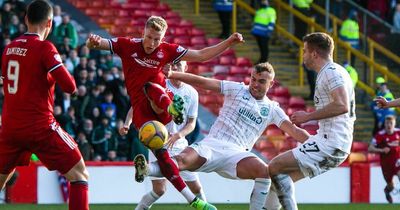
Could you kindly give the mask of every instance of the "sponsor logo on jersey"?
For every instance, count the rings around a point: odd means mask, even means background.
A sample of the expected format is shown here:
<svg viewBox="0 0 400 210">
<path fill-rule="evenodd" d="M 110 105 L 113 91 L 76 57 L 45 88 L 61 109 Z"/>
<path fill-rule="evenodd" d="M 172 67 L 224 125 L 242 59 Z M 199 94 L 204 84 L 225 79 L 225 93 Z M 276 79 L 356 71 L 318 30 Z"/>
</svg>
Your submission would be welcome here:
<svg viewBox="0 0 400 210">
<path fill-rule="evenodd" d="M 239 109 L 239 113 L 246 118 L 256 123 L 257 124 L 261 124 L 263 120 L 262 119 L 261 117 L 255 115 L 252 111 L 247 109 L 244 107 L 240 107 Z"/>
<path fill-rule="evenodd" d="M 54 56 L 55 60 L 61 63 L 62 61 L 62 59 L 60 55 L 59 54 L 55 54 Z"/>
<path fill-rule="evenodd" d="M 267 107 L 261 107 L 260 112 L 261 116 L 265 117 L 268 116 L 269 112 L 269 108 Z"/>
<path fill-rule="evenodd" d="M 132 38 L 131 41 L 137 43 L 141 42 L 143 40 L 140 38 Z"/>
<path fill-rule="evenodd" d="M 175 50 L 179 53 L 184 51 L 186 49 L 181 46 L 178 46 L 177 50 Z"/>
<path fill-rule="evenodd" d="M 157 57 L 160 59 L 162 59 L 164 56 L 163 52 L 159 51 L 157 53 Z"/>
</svg>

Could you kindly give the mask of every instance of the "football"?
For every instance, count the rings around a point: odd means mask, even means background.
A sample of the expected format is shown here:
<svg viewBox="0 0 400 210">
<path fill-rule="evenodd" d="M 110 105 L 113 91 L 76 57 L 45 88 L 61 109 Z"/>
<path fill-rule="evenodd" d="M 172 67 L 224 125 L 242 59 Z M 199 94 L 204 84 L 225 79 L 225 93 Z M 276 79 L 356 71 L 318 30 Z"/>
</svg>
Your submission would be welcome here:
<svg viewBox="0 0 400 210">
<path fill-rule="evenodd" d="M 168 132 L 166 128 L 161 122 L 153 120 L 154 121 L 149 121 L 142 125 L 142 126 L 139 130 L 139 138 L 142 143 L 147 147 L 152 150 L 154 150 L 161 149 L 164 145 L 168 139 Z"/>
</svg>

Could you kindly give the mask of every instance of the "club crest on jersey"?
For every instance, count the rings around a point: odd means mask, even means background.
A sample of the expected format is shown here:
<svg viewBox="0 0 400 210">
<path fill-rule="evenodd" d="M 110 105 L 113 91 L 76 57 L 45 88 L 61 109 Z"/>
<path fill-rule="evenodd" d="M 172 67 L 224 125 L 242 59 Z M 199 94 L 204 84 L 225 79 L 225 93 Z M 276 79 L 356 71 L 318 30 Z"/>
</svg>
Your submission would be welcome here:
<svg viewBox="0 0 400 210">
<path fill-rule="evenodd" d="M 163 52 L 159 51 L 158 50 L 157 54 L 156 54 L 159 59 L 162 59 L 164 56 Z"/>
<path fill-rule="evenodd" d="M 59 54 L 55 54 L 54 56 L 55 60 L 61 63 L 62 61 L 62 59 L 60 55 Z"/>
<path fill-rule="evenodd" d="M 269 112 L 269 108 L 267 107 L 261 107 L 260 111 L 260 115 L 264 117 L 268 116 Z"/>
<path fill-rule="evenodd" d="M 181 46 L 178 46 L 177 50 L 175 50 L 179 53 L 184 51 L 186 49 Z"/>
</svg>

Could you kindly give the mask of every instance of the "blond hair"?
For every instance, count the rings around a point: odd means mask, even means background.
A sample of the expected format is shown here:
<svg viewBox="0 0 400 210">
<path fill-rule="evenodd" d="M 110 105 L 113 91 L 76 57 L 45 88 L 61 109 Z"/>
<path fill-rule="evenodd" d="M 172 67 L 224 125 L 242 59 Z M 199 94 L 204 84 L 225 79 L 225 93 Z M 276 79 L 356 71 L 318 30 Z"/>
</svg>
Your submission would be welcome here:
<svg viewBox="0 0 400 210">
<path fill-rule="evenodd" d="M 167 30 L 168 26 L 166 20 L 159 16 L 152 16 L 150 17 L 149 17 L 146 23 L 146 28 L 151 28 L 157 31 L 162 32 Z"/>
</svg>

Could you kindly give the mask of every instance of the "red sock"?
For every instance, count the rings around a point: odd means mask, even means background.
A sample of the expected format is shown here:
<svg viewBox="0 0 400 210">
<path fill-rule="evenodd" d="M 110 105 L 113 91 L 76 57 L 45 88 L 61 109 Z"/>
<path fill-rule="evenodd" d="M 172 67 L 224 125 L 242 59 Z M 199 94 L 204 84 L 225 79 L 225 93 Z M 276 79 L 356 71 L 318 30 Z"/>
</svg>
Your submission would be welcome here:
<svg viewBox="0 0 400 210">
<path fill-rule="evenodd" d="M 170 157 L 168 151 L 165 149 L 162 149 L 155 151 L 155 156 L 157 157 L 158 163 L 160 167 L 161 172 L 173 185 L 180 193 L 186 186 L 185 182 L 184 182 L 179 173 L 179 170 L 177 166 L 174 162 Z"/>
<path fill-rule="evenodd" d="M 153 101 L 156 106 L 162 109 L 166 112 L 167 112 L 168 107 L 172 102 L 170 93 L 166 91 L 167 90 L 158 84 L 149 82 L 145 85 L 146 92 L 149 99 Z"/>
<path fill-rule="evenodd" d="M 70 183 L 70 187 L 69 204 L 69 210 L 89 210 L 88 199 L 88 183 L 85 181 L 76 181 Z"/>
</svg>

